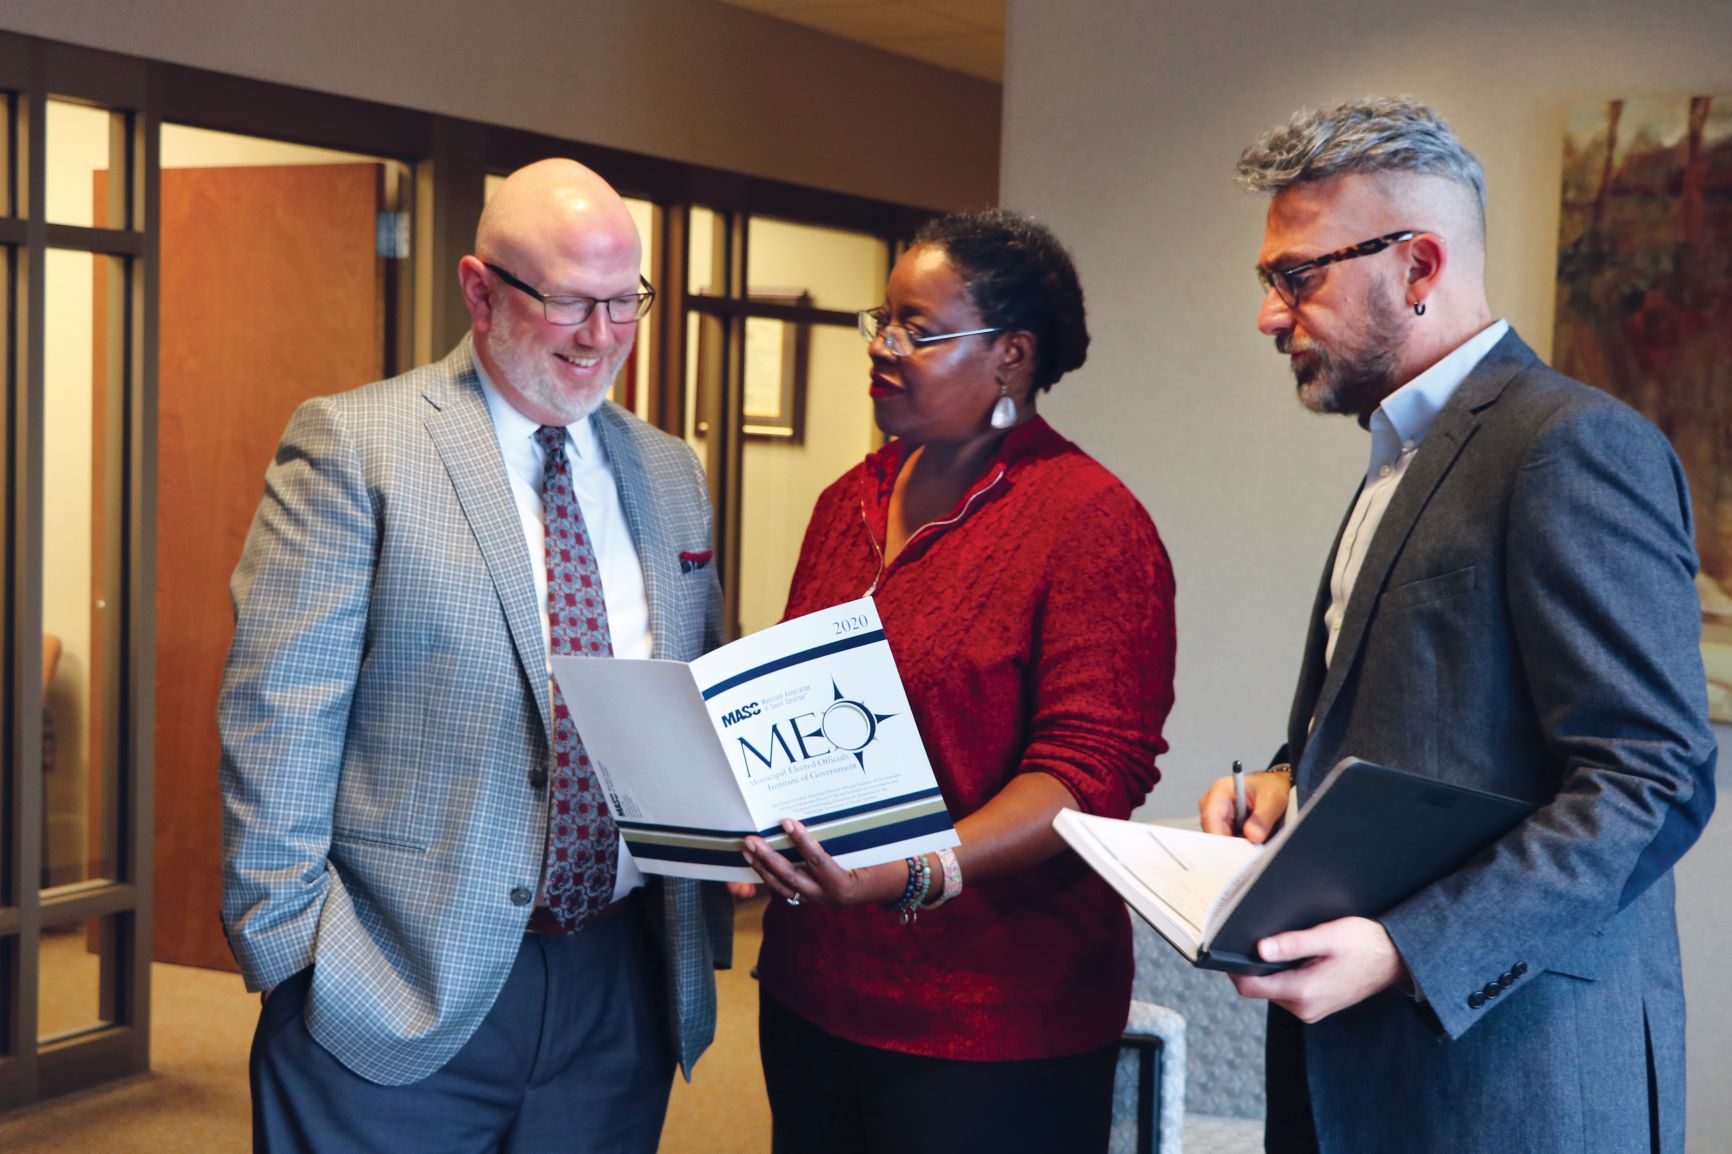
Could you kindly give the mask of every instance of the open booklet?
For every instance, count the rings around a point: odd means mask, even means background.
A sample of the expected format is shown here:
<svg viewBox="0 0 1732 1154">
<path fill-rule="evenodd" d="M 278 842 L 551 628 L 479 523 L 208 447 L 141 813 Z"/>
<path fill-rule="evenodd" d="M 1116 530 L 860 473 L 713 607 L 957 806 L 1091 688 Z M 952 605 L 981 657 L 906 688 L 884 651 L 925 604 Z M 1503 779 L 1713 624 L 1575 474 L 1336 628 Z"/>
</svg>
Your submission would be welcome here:
<svg viewBox="0 0 1732 1154">
<path fill-rule="evenodd" d="M 1455 870 L 1520 822 L 1535 808 L 1526 802 L 1348 758 L 1339 763 L 1276 835 L 1261 847 L 1239 838 L 1063 811 L 1054 820 L 1055 831 L 1182 955 L 1199 967 L 1255 974 L 1275 972 L 1298 963 L 1266 963 L 1257 958 L 1256 943 L 1271 934 L 1306 928 L 1345 916 L 1377 917 L 1433 881 Z"/>
<path fill-rule="evenodd" d="M 801 820 L 845 868 L 877 864 L 958 844 L 873 602 L 868 597 L 774 625 L 689 662 L 555 656 L 552 668 L 633 858 L 644 872 L 716 880 L 758 881 L 742 858 L 743 837 L 755 833 L 792 859 L 798 857 L 778 823 L 787 816 Z"/>
</svg>

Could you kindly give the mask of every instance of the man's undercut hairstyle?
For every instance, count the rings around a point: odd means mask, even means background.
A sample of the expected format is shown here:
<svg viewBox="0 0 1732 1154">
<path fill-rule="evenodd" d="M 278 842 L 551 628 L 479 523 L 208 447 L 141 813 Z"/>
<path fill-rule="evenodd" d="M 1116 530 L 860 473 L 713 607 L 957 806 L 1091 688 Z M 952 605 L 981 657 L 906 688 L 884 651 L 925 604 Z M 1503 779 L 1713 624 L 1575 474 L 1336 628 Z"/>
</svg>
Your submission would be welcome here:
<svg viewBox="0 0 1732 1154">
<path fill-rule="evenodd" d="M 1090 341 L 1082 288 L 1070 254 L 1047 227 L 1030 218 L 999 209 L 948 214 L 928 222 L 915 236 L 913 245 L 930 245 L 943 251 L 963 281 L 984 325 L 1011 331 L 1027 331 L 1035 336 L 1035 361 L 1031 387 L 1036 391 L 1049 389 L 1060 377 L 1084 363 Z"/>
<path fill-rule="evenodd" d="M 1292 186 L 1358 174 L 1405 173 L 1443 177 L 1473 191 L 1483 234 L 1487 191 L 1479 160 L 1461 144 L 1451 127 L 1434 109 L 1411 97 L 1367 97 L 1353 100 L 1329 111 L 1302 109 L 1284 126 L 1268 131 L 1242 153 L 1236 168 L 1237 181 L 1250 190 L 1274 194 Z"/>
</svg>

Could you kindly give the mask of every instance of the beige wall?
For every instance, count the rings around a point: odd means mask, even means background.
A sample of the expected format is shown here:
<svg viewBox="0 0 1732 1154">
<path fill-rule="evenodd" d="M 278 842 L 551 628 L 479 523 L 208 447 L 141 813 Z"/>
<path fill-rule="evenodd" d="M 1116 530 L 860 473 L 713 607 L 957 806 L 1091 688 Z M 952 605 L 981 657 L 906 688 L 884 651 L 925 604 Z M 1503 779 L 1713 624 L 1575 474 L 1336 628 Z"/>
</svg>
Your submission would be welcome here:
<svg viewBox="0 0 1732 1154">
<path fill-rule="evenodd" d="M 468 5 L 441 0 L 304 0 L 291 4 L 246 0 L 161 0 L 135 5 L 106 0 L 0 0 L 0 28 L 224 72 L 527 129 L 689 162 L 916 205 L 949 207 L 985 204 L 996 196 L 999 126 L 999 87 L 708 0 L 571 0 Z M 906 129 L 886 148 L 885 125 Z"/>
<path fill-rule="evenodd" d="M 1573 103 L 1615 96 L 1732 92 L 1732 5 L 1722 0 L 1659 0 L 1642 6 L 1610 0 L 1462 0 L 1452 5 L 1393 6 L 1381 0 L 1345 0 L 1275 9 L 1260 0 L 1221 0 L 1205 5 L 1139 0 L 1010 0 L 1002 187 L 1006 204 L 1045 216 L 1078 255 L 1097 339 L 1087 369 L 1059 385 L 1043 412 L 1122 475 L 1153 512 L 1177 565 L 1180 633 L 1178 703 L 1168 731 L 1175 747 L 1148 810 L 1164 816 L 1193 812 L 1196 793 L 1234 758 L 1264 757 L 1280 742 L 1309 606 L 1333 532 L 1365 465 L 1366 438 L 1351 422 L 1302 413 L 1283 362 L 1253 327 L 1259 298 L 1251 272 L 1261 237 L 1263 200 L 1234 190 L 1230 171 L 1241 147 L 1296 108 L 1366 93 L 1411 92 L 1438 105 L 1484 162 L 1490 183 L 1491 303 L 1543 354 L 1550 349 L 1562 128 Z M 1732 819 L 1722 818 L 1680 870 L 1680 906 L 1691 1001 L 1692 1151 L 1732 1146 L 1732 1100 L 1718 1091 L 1732 1062 L 1732 1004 L 1719 981 L 1732 940 L 1732 918 L 1719 879 L 1732 869 Z"/>
</svg>

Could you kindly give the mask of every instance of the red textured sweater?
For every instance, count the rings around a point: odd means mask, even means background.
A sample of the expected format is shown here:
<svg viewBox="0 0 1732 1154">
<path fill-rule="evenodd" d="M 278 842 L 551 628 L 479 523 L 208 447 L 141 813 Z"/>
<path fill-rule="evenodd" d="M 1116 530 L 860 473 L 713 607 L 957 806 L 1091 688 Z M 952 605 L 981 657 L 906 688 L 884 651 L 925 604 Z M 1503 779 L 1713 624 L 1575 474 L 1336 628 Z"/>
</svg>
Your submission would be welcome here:
<svg viewBox="0 0 1732 1154">
<path fill-rule="evenodd" d="M 1173 701 L 1174 585 L 1169 561 L 1146 510 L 1114 476 L 1036 417 L 1008 434 L 982 476 L 949 516 L 918 531 L 888 567 L 880 568 L 889 501 L 904 449 L 894 442 L 834 482 L 817 501 L 792 584 L 787 615 L 810 612 L 872 592 L 951 817 L 958 822 L 990 801 L 1016 773 L 1053 774 L 1088 812 L 1124 819 L 1156 782 L 1162 726 Z M 893 911 L 869 907 L 834 910 L 770 903 L 759 970 L 764 986 L 789 1007 L 833 1035 L 882 1048 L 955 1059 L 1012 1060 L 1078 1054 L 1115 1041 L 1126 1022 L 1132 974 L 1130 930 L 1124 905 L 1068 850 L 1024 872 L 966 884 L 962 896 L 904 928 Z"/>
</svg>

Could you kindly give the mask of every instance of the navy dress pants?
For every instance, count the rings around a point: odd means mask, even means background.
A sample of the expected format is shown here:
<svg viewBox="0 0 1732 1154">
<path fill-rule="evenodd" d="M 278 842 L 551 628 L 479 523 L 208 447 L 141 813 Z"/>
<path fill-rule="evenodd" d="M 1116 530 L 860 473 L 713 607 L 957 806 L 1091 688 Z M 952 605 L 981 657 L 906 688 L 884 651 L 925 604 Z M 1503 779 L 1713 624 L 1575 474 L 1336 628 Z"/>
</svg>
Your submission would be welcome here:
<svg viewBox="0 0 1732 1154">
<path fill-rule="evenodd" d="M 261 1013 L 250 1060 L 255 1151 L 277 1154 L 325 1153 L 522 1154 L 529 1151 L 580 1154 L 656 1154 L 674 1071 L 657 951 L 650 943 L 637 901 L 628 899 L 627 908 L 574 934 L 525 936 L 506 984 L 475 1034 L 439 1072 L 406 1086 L 379 1086 L 352 1072 L 315 1041 L 305 1028 L 302 1012 L 312 973 L 305 970 L 273 990 Z"/>
</svg>

